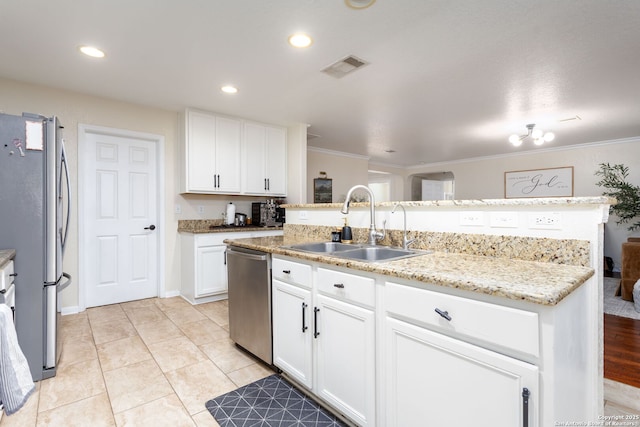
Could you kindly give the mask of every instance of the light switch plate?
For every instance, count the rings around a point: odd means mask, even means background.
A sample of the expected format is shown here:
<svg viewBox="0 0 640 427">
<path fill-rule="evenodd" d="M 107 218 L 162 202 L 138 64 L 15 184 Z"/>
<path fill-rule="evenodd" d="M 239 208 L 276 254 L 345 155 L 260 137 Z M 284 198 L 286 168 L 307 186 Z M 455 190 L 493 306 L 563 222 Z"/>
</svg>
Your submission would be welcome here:
<svg viewBox="0 0 640 427">
<path fill-rule="evenodd" d="M 465 226 L 480 226 L 484 225 L 484 212 L 480 211 L 466 211 L 460 213 L 460 225 Z"/>
<path fill-rule="evenodd" d="M 490 212 L 490 227 L 509 228 L 518 228 L 518 217 L 517 212 Z"/>
</svg>

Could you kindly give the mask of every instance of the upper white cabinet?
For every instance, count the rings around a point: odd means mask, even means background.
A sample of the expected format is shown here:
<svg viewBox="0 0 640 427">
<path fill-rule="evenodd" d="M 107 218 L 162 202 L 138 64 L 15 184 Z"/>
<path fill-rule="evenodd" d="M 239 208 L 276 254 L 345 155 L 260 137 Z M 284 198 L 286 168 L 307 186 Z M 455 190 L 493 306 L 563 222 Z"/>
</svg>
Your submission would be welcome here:
<svg viewBox="0 0 640 427">
<path fill-rule="evenodd" d="M 287 190 L 286 182 L 287 162 L 286 139 L 286 129 L 252 122 L 244 122 L 244 131 L 243 163 L 244 169 L 242 194 L 261 195 L 286 196 Z"/>
<path fill-rule="evenodd" d="M 184 141 L 184 171 L 181 191 L 191 193 L 213 193 L 236 194 L 240 193 L 241 187 L 241 174 L 240 170 L 241 156 L 241 136 L 242 122 L 236 119 L 214 115 L 209 113 L 193 110 L 186 110 L 184 128 L 185 132 Z"/>
</svg>

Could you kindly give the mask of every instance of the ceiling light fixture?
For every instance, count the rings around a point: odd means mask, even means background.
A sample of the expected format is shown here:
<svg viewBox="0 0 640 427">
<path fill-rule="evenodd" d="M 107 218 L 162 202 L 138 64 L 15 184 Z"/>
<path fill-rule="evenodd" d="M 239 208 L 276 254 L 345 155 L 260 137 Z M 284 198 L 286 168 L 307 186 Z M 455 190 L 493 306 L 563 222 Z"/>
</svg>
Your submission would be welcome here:
<svg viewBox="0 0 640 427">
<path fill-rule="evenodd" d="M 97 58 L 101 58 L 105 57 L 105 52 L 95 47 L 83 45 L 84 46 L 79 46 L 78 49 L 84 54 L 91 57 Z"/>
<path fill-rule="evenodd" d="M 358 10 L 364 9 L 369 7 L 374 4 L 377 0 L 345 0 L 345 4 L 350 8 Z"/>
<path fill-rule="evenodd" d="M 238 89 L 234 86 L 230 85 L 226 85 L 221 87 L 221 91 L 225 93 L 232 94 L 234 94 L 238 92 Z"/>
<path fill-rule="evenodd" d="M 291 46 L 298 48 L 305 48 L 310 46 L 313 42 L 312 38 L 306 34 L 300 33 L 289 36 L 288 41 Z"/>
<path fill-rule="evenodd" d="M 549 142 L 553 140 L 556 136 L 551 132 L 546 132 L 546 133 L 539 129 L 534 129 L 536 124 L 526 124 L 527 134 L 523 135 L 512 134 L 509 138 L 509 142 L 511 142 L 514 146 L 518 147 L 522 144 L 523 140 L 529 137 L 533 138 L 534 144 L 539 146 L 545 143 L 543 142 Z"/>
</svg>

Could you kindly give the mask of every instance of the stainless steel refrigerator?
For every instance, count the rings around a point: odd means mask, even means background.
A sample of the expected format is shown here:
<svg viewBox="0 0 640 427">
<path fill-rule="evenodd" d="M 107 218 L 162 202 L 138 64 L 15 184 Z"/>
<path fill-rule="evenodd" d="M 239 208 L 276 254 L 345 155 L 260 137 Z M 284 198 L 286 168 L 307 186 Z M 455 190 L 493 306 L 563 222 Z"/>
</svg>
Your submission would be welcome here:
<svg viewBox="0 0 640 427">
<path fill-rule="evenodd" d="M 15 322 L 19 345 L 27 358 L 34 382 L 54 376 L 61 348 L 59 344 L 57 300 L 59 292 L 71 283 L 71 277 L 62 271 L 63 255 L 68 233 L 70 207 L 69 174 L 62 136 L 62 127 L 57 118 L 25 113 L 21 116 L 0 114 L 0 249 L 15 249 Z"/>
</svg>

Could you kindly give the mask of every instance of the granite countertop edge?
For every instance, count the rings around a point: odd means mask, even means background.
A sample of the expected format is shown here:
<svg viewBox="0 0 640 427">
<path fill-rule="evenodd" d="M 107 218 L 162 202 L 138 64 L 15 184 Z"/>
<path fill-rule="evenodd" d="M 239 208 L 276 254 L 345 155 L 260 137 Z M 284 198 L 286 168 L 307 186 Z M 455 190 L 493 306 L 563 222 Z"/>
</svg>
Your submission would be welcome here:
<svg viewBox="0 0 640 427">
<path fill-rule="evenodd" d="M 275 236 L 243 239 L 226 239 L 224 242 L 235 246 L 337 266 L 403 279 L 512 299 L 526 301 L 537 304 L 551 306 L 555 305 L 587 281 L 595 273 L 594 269 L 587 267 L 528 261 L 454 253 L 436 252 L 393 261 L 372 263 L 350 260 L 319 254 L 302 252 L 285 248 L 290 245 L 304 242 L 300 240 Z"/>
<path fill-rule="evenodd" d="M 5 250 L 0 250 L 0 268 L 4 268 L 6 264 L 8 264 L 10 260 L 14 258 L 16 253 L 17 252 L 13 249 L 3 249 Z"/>
</svg>

